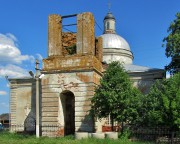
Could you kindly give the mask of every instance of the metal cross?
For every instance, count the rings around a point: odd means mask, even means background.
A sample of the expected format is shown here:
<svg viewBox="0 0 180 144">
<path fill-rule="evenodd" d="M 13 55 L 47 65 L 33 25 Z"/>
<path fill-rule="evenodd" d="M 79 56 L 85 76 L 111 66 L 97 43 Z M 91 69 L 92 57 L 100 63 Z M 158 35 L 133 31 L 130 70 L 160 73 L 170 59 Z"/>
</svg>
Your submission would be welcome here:
<svg viewBox="0 0 180 144">
<path fill-rule="evenodd" d="M 110 13 L 111 5 L 110 0 L 108 2 L 108 10 Z"/>
</svg>

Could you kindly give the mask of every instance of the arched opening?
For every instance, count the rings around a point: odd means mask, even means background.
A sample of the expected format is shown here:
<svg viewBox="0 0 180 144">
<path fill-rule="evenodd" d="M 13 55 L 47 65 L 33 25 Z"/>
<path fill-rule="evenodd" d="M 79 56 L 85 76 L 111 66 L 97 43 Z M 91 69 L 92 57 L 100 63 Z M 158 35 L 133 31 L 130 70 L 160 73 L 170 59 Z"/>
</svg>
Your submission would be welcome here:
<svg viewBox="0 0 180 144">
<path fill-rule="evenodd" d="M 62 108 L 61 112 L 63 113 L 64 121 L 64 135 L 67 135 L 74 134 L 75 130 L 75 99 L 74 94 L 70 91 L 63 91 L 60 95 L 61 105 L 62 103 Z"/>
<path fill-rule="evenodd" d="M 107 22 L 107 30 L 111 29 L 110 28 L 110 24 L 111 23 Z"/>
</svg>

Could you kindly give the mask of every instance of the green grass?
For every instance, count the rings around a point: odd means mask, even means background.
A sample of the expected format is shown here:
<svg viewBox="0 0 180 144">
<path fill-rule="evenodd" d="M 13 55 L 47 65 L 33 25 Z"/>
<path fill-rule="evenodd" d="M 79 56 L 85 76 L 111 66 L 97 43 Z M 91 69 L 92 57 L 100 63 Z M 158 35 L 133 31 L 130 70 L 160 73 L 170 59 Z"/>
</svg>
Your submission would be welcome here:
<svg viewBox="0 0 180 144">
<path fill-rule="evenodd" d="M 53 138 L 43 137 L 37 138 L 34 136 L 25 135 L 13 133 L 5 132 L 0 132 L 0 143 L 3 144 L 153 144 L 151 143 L 135 142 L 131 142 L 127 140 L 117 139 L 119 140 L 103 139 L 97 139 L 91 138 L 87 139 L 75 140 L 73 136 L 69 136 L 61 138 Z"/>
</svg>

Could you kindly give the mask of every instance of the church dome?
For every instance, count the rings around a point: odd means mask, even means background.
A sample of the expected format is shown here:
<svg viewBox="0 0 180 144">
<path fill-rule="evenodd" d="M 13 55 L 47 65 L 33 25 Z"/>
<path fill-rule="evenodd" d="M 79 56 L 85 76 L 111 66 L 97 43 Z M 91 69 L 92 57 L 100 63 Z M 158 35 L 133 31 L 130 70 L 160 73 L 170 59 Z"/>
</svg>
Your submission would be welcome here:
<svg viewBox="0 0 180 144">
<path fill-rule="evenodd" d="M 130 47 L 126 40 L 120 36 L 116 34 L 104 34 L 100 36 L 103 38 L 103 49 L 109 48 L 113 48 L 122 49 L 129 50 L 130 52 Z"/>
<path fill-rule="evenodd" d="M 130 49 L 130 47 L 127 41 L 122 37 L 117 34 L 116 35 L 116 30 L 115 26 L 116 22 L 115 18 L 112 14 L 111 12 L 108 12 L 104 19 L 104 34 L 100 36 L 103 40 L 103 61 L 107 63 L 108 64 L 112 62 L 113 61 L 117 61 L 121 62 L 125 64 L 132 64 L 133 62 L 133 55 Z"/>
</svg>

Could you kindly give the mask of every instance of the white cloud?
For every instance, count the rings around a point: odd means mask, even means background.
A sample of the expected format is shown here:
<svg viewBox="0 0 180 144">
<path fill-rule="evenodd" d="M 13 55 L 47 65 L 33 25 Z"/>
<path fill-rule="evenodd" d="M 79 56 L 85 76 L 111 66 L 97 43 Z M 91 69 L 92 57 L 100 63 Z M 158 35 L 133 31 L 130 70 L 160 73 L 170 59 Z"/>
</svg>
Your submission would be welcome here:
<svg viewBox="0 0 180 144">
<path fill-rule="evenodd" d="M 24 61 L 29 61 L 34 62 L 35 58 L 32 56 L 26 55 L 22 55 L 20 50 L 19 50 L 17 42 L 17 38 L 12 34 L 9 33 L 5 35 L 0 33 L 0 63 L 5 64 L 9 63 L 20 64 Z"/>
<path fill-rule="evenodd" d="M 0 66 L 0 76 L 4 77 L 7 76 L 11 78 L 18 78 L 25 77 L 29 77 L 29 75 L 28 71 L 20 67 L 15 65 L 10 64 L 5 66 Z"/>
<path fill-rule="evenodd" d="M 17 42 L 18 41 L 16 37 L 12 34 L 10 33 L 5 34 L 8 35 L 6 36 Z"/>
<path fill-rule="evenodd" d="M 13 47 L 19 46 L 17 44 L 17 40 L 15 36 L 14 35 L 9 33 L 5 35 L 0 33 L 0 44 L 8 45 L 15 46 Z"/>
<path fill-rule="evenodd" d="M 3 95 L 7 95 L 7 92 L 5 91 L 0 91 L 0 95 L 5 96 Z"/>
<path fill-rule="evenodd" d="M 1 34 L 0 32 L 0 78 L 3 77 L 7 76 L 10 78 L 14 78 L 29 77 L 29 74 L 27 70 L 23 68 L 22 67 L 22 66 L 25 67 L 25 64 L 22 65 L 23 62 L 28 61 L 32 63 L 30 64 L 34 64 L 35 63 L 35 59 L 34 56 L 28 55 L 22 55 L 21 52 L 18 47 L 18 41 L 16 37 L 12 34 L 11 33 L 5 34 Z M 41 57 L 40 53 L 38 56 Z M 21 63 L 21 68 L 20 66 Z"/>
</svg>

